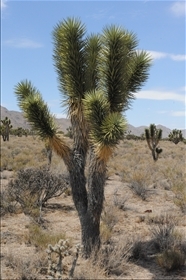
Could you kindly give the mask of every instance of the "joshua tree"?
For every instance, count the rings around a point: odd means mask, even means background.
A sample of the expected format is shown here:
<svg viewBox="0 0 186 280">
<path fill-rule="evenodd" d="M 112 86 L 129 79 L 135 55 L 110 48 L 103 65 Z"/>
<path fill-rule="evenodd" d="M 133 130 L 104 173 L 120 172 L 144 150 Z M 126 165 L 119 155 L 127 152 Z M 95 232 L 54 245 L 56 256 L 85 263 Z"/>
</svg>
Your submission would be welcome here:
<svg viewBox="0 0 186 280">
<path fill-rule="evenodd" d="M 106 178 L 106 171 L 107 163 L 112 154 L 113 149 L 123 137 L 124 131 L 126 126 L 126 122 L 122 114 L 129 106 L 135 94 L 141 87 L 148 78 L 148 71 L 151 64 L 151 59 L 145 51 L 136 51 L 137 44 L 137 40 L 134 34 L 119 27 L 114 26 L 106 27 L 103 31 L 102 35 L 92 35 L 85 37 L 85 27 L 79 20 L 69 18 L 56 25 L 53 32 L 54 46 L 54 52 L 53 56 L 58 76 L 60 90 L 66 106 L 71 123 L 73 139 L 73 144 L 71 148 L 67 139 L 57 137 L 57 130 L 53 116 L 50 112 L 39 91 L 28 81 L 21 81 L 15 88 L 15 94 L 17 95 L 18 103 L 28 121 L 43 140 L 47 140 L 52 148 L 64 161 L 67 167 L 69 174 L 73 200 L 80 220 L 82 236 L 82 243 L 85 256 L 89 256 L 92 249 L 99 248 L 100 242 L 100 218 L 103 207 L 104 193 L 104 186 Z M 88 168 L 88 175 L 86 179 L 85 175 L 85 166 L 87 162 Z"/>
<path fill-rule="evenodd" d="M 67 136 L 72 139 L 73 137 L 72 131 L 72 127 L 70 125 L 67 129 L 67 133 L 64 135 Z"/>
<path fill-rule="evenodd" d="M 8 117 L 4 117 L 6 118 L 3 120 L 1 120 L 2 125 L 1 128 L 1 134 L 4 142 L 5 141 L 9 141 L 9 139 L 10 129 L 12 128 L 11 121 Z"/>
<path fill-rule="evenodd" d="M 173 130 L 172 131 L 168 136 L 170 141 L 171 141 L 175 144 L 177 144 L 181 141 L 183 141 L 183 137 L 182 132 L 183 131 L 175 129 Z"/>
<path fill-rule="evenodd" d="M 155 124 L 150 124 L 149 129 L 145 129 L 145 136 L 148 146 L 152 153 L 153 159 L 155 161 L 157 161 L 160 153 L 162 152 L 162 149 L 158 147 L 158 144 L 160 140 L 162 137 L 162 130 L 156 128 Z"/>
</svg>

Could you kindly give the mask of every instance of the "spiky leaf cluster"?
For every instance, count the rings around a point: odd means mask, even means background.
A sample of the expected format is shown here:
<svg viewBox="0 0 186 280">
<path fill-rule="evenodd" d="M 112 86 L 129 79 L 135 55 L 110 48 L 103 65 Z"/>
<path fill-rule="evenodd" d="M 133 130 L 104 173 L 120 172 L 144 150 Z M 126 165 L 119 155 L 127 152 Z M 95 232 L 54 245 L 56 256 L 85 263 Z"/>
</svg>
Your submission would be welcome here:
<svg viewBox="0 0 186 280">
<path fill-rule="evenodd" d="M 82 150 L 86 155 L 88 144 L 88 136 L 96 150 L 105 149 L 114 147 L 123 136 L 125 126 L 125 122 L 124 118 L 121 114 L 129 107 L 131 101 L 136 93 L 147 79 L 151 60 L 146 52 L 136 50 L 138 42 L 135 34 L 124 29 L 113 25 L 104 28 L 102 34 L 92 34 L 86 37 L 86 29 L 79 19 L 73 18 L 67 18 L 55 26 L 53 33 L 54 51 L 53 53 L 54 63 L 58 76 L 60 91 L 67 106 L 72 126 L 73 138 L 76 148 Z M 50 113 L 39 92 L 31 83 L 26 81 L 25 83 L 19 83 L 15 90 L 20 108 L 24 111 L 26 117 L 42 138 L 53 138 L 56 133 L 56 128 L 53 121 L 53 117 Z"/>
<path fill-rule="evenodd" d="M 86 92 L 94 90 L 99 88 L 100 78 L 100 72 L 99 70 L 101 62 L 101 58 L 100 53 L 102 44 L 101 43 L 100 36 L 95 34 L 92 34 L 86 38 L 85 57 L 85 64 L 86 62 L 85 69 L 85 90 Z"/>
<path fill-rule="evenodd" d="M 171 141 L 176 144 L 177 144 L 181 141 L 183 141 L 183 137 L 182 132 L 181 130 L 173 129 L 169 134 L 168 136 L 170 141 Z"/>
<path fill-rule="evenodd" d="M 37 131 L 38 135 L 43 139 L 45 139 L 49 137 L 53 137 L 56 133 L 57 129 L 54 122 L 54 117 L 50 112 L 47 103 L 44 102 L 40 93 L 31 83 L 32 82 L 25 80 L 27 81 L 22 81 L 16 85 L 15 90 L 15 94 L 17 95 L 18 103 L 20 107 L 24 112 L 25 117 L 31 125 L 34 130 Z"/>
<path fill-rule="evenodd" d="M 161 129 L 157 129 L 155 124 L 152 124 L 148 127 L 150 128 L 145 129 L 145 136 L 147 141 L 152 141 L 152 144 L 153 142 L 156 146 L 158 143 L 160 139 L 161 141 L 162 135 L 162 131 Z"/>
<path fill-rule="evenodd" d="M 73 18 L 69 18 L 63 21 L 56 25 L 53 32 L 54 44 L 54 53 L 53 57 L 55 62 L 55 66 L 58 74 L 59 82 L 59 87 L 61 91 L 64 95 L 74 99 L 82 98 L 85 90 L 84 86 L 85 74 L 85 42 L 84 38 L 85 32 L 85 26 L 78 20 Z"/>
<path fill-rule="evenodd" d="M 101 85 L 103 89 L 108 96 L 110 104 L 111 111 L 117 111 L 121 112 L 129 108 L 130 103 L 133 98 L 134 100 L 134 93 L 138 91 L 146 80 L 148 76 L 148 71 L 150 64 L 151 60 L 145 51 L 140 53 L 135 50 L 137 43 L 136 35 L 134 33 L 127 31 L 122 28 L 111 25 L 110 27 L 106 27 L 103 31 L 102 40 L 102 61 L 100 70 L 102 78 Z"/>
<path fill-rule="evenodd" d="M 90 139 L 98 156 L 99 157 L 104 158 L 102 152 L 104 149 L 104 154 L 108 156 L 112 151 L 112 147 L 114 147 L 123 136 L 126 123 L 121 113 L 117 112 L 110 112 L 110 105 L 108 100 L 102 91 L 96 91 L 94 92 L 90 92 L 86 94 L 84 101 L 84 105 L 85 115 L 89 123 Z M 105 154 L 106 149 L 107 153 Z"/>
<path fill-rule="evenodd" d="M 158 158 L 160 153 L 163 151 L 162 149 L 158 147 L 158 144 L 162 137 L 162 131 L 161 129 L 157 129 L 155 124 L 150 124 L 149 128 L 145 129 L 145 135 L 148 146 L 152 153 L 153 158 L 156 162 Z"/>
<path fill-rule="evenodd" d="M 1 120 L 1 121 L 4 126 L 10 126 L 11 122 L 11 120 L 7 117 L 6 116 L 4 120 Z"/>
</svg>

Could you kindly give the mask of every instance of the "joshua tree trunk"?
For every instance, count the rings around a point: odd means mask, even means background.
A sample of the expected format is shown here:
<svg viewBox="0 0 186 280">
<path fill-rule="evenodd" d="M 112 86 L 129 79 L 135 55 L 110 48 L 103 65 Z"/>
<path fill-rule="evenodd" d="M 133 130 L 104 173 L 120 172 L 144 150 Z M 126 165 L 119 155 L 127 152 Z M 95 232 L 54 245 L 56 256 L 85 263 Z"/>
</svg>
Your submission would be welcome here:
<svg viewBox="0 0 186 280">
<path fill-rule="evenodd" d="M 83 253 L 84 257 L 88 258 L 90 255 L 92 251 L 92 249 L 95 250 L 99 249 L 100 245 L 100 217 L 94 217 L 92 213 L 88 210 L 85 215 L 81 218 L 80 222 L 81 222 L 82 243 L 83 247 Z"/>
<path fill-rule="evenodd" d="M 86 180 L 84 172 L 83 160 L 80 154 L 73 154 L 71 163 L 69 164 L 70 182 L 72 190 L 72 195 L 75 206 L 80 220 L 82 237 L 83 253 L 85 257 L 89 257 L 93 248 L 98 250 L 100 246 L 100 223 L 101 213 L 103 208 L 104 192 L 104 188 L 106 173 L 106 164 L 104 161 L 100 160 L 91 152 L 89 168 L 89 175 L 86 189 Z"/>
</svg>

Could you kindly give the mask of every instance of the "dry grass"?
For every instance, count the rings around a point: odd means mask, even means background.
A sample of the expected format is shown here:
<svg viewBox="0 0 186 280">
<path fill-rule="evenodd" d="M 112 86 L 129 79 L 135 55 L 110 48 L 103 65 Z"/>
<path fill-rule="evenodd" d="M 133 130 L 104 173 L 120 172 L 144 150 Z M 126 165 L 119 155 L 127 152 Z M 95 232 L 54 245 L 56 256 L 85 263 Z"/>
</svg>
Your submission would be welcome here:
<svg viewBox="0 0 186 280">
<path fill-rule="evenodd" d="M 27 244 L 31 244 L 35 246 L 39 249 L 41 250 L 45 250 L 47 248 L 48 244 L 54 245 L 61 239 L 66 239 L 66 237 L 65 233 L 61 233 L 57 234 L 48 232 L 45 228 L 45 230 L 42 228 L 37 224 L 31 223 L 28 227 L 28 234 L 25 235 L 25 241 Z"/>
<path fill-rule="evenodd" d="M 14 272 L 14 277 L 19 277 L 13 279 L 28 280 L 39 279 L 43 279 L 44 274 L 43 276 L 41 273 L 46 271 L 47 264 L 47 260 L 45 254 L 43 254 L 43 252 L 38 253 L 31 257 L 29 256 L 25 256 L 24 259 L 13 254 L 13 252 L 9 252 L 6 257 L 6 261 L 5 263 L 6 267 L 12 269 Z"/>
<path fill-rule="evenodd" d="M 160 143 L 163 150 L 157 162 L 153 162 L 151 154 L 145 141 L 126 140 L 121 142 L 109 162 L 107 175 L 109 179 L 105 187 L 105 205 L 101 221 L 101 236 L 103 245 L 96 259 L 83 260 L 80 256 L 74 275 L 75 279 L 184 279 L 186 249 L 185 230 L 186 225 L 185 218 L 186 204 L 185 185 L 185 147 L 184 143 L 175 144 L 166 140 Z M 63 195 L 50 201 L 49 206 L 42 212 L 46 228 L 42 228 L 35 224 L 28 223 L 27 217 L 23 218 L 24 214 L 11 210 L 12 204 L 6 192 L 6 184 L 21 168 L 46 166 L 48 164 L 43 144 L 40 140 L 31 136 L 18 138 L 11 136 L 10 141 L 2 143 L 1 152 L 1 175 L 3 200 L 1 202 L 5 210 L 5 214 L 2 218 L 2 232 L 6 238 L 2 240 L 2 279 L 12 279 L 12 275 L 16 275 L 17 279 L 42 279 L 46 276 L 46 272 L 42 274 L 40 270 L 46 268 L 46 257 L 45 250 L 49 243 L 56 244 L 60 238 L 71 238 L 72 245 L 81 241 L 79 220 L 74 209 L 70 191 Z M 67 172 L 64 164 L 58 156 L 52 155 L 51 171 L 58 174 Z M 32 249 L 37 255 L 31 254 L 29 259 L 25 259 L 25 252 Z M 66 264 L 66 268 L 72 264 L 70 260 Z M 20 237 L 13 239 L 13 234 Z M 39 261 L 38 256 L 44 254 Z M 8 249 L 11 254 L 6 254 Z"/>
</svg>

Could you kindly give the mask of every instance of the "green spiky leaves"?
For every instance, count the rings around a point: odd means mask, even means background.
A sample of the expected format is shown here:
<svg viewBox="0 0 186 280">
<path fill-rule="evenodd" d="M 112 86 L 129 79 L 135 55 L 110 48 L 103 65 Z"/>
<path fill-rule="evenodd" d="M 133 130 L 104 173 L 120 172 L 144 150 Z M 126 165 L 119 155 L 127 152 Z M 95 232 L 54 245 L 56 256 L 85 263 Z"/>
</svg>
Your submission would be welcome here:
<svg viewBox="0 0 186 280">
<path fill-rule="evenodd" d="M 101 61 L 100 58 L 101 44 L 100 37 L 99 35 L 91 34 L 91 36 L 88 36 L 86 40 L 85 55 L 85 64 L 86 62 L 85 71 L 85 91 L 89 91 L 93 90 L 98 89 L 99 85 L 100 77 L 100 72 L 99 70 Z"/>
<path fill-rule="evenodd" d="M 85 42 L 84 38 L 85 30 L 85 26 L 78 20 L 73 18 L 69 18 L 61 22 L 55 27 L 53 32 L 54 46 L 54 56 L 53 54 L 56 69 L 58 74 L 59 81 L 59 85 L 60 89 L 65 95 L 74 99 L 77 99 L 82 97 L 84 93 L 84 75 L 85 63 L 84 54 Z"/>
<path fill-rule="evenodd" d="M 134 100 L 134 93 L 138 91 L 141 87 L 143 83 L 147 80 L 148 76 L 148 72 L 150 65 L 150 61 L 151 61 L 146 52 L 138 52 L 134 49 L 137 47 L 137 40 L 135 34 L 127 31 L 119 27 L 114 26 L 110 26 L 103 30 L 102 43 L 103 46 L 102 51 L 102 63 L 101 67 L 102 79 L 102 88 L 107 92 L 110 103 L 111 109 L 114 112 L 118 111 L 121 112 L 129 108 L 130 103 L 133 98 Z"/>
<path fill-rule="evenodd" d="M 123 117 L 120 113 L 116 112 L 113 112 L 106 116 L 106 117 L 103 122 L 101 127 L 103 139 L 102 141 L 104 145 L 109 145 L 114 147 L 117 143 L 118 145 L 118 141 L 122 139 L 124 135 L 124 131 L 126 128 L 126 123 Z"/>
<path fill-rule="evenodd" d="M 84 107 L 85 115 L 90 125 L 90 139 L 96 153 L 98 157 L 104 160 L 107 160 L 111 154 L 113 148 L 117 145 L 119 140 L 123 138 L 125 127 L 126 129 L 126 123 L 122 115 L 118 112 L 110 112 L 110 105 L 106 97 L 102 91 L 97 91 L 93 92 L 90 92 L 86 94 L 84 101 Z"/>
<path fill-rule="evenodd" d="M 123 109 L 125 98 L 125 72 L 127 73 L 126 69 L 128 58 L 129 53 L 136 45 L 136 39 L 134 35 L 124 31 L 120 28 L 115 26 L 104 28 L 103 32 L 102 41 L 103 46 L 102 53 L 102 63 L 101 67 L 102 79 L 102 85 L 103 89 L 107 92 L 112 112 L 113 111 L 122 111 Z"/>
<path fill-rule="evenodd" d="M 182 142 L 184 138 L 183 137 L 182 132 L 181 130 L 173 129 L 169 134 L 168 136 L 170 141 L 171 141 L 176 144 L 178 144 L 181 140 Z"/>
<path fill-rule="evenodd" d="M 19 82 L 15 87 L 15 89 L 14 91 L 16 95 L 19 107 L 22 109 L 24 109 L 24 105 L 26 101 L 29 96 L 32 96 L 37 93 L 37 89 L 32 85 L 30 81 L 27 80 Z"/>
<path fill-rule="evenodd" d="M 145 129 L 145 135 L 147 140 L 153 139 L 152 140 L 152 141 L 156 142 L 160 142 L 158 141 L 161 140 L 162 136 L 162 131 L 161 129 L 157 129 L 155 124 L 151 124 L 149 127 L 149 129 Z"/>
<path fill-rule="evenodd" d="M 24 113 L 25 118 L 26 118 L 31 125 L 33 129 L 37 131 L 39 136 L 43 139 L 50 138 L 48 137 L 53 137 L 56 133 L 57 129 L 54 122 L 54 118 L 52 114 L 50 112 L 47 105 L 43 100 L 39 91 L 28 81 L 22 81 L 15 86 L 15 93 L 17 97 L 19 106 L 22 110 Z"/>
</svg>

